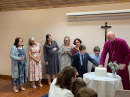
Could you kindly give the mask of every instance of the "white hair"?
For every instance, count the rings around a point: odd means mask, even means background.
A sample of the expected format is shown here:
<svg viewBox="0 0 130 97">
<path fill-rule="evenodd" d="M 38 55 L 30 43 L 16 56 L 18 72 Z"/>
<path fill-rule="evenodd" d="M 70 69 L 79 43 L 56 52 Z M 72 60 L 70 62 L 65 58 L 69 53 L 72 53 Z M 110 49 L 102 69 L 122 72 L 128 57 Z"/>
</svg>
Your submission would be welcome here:
<svg viewBox="0 0 130 97">
<path fill-rule="evenodd" d="M 30 42 L 36 39 L 33 37 L 29 37 L 29 39 L 28 44 L 31 45 L 33 44 Z"/>
</svg>

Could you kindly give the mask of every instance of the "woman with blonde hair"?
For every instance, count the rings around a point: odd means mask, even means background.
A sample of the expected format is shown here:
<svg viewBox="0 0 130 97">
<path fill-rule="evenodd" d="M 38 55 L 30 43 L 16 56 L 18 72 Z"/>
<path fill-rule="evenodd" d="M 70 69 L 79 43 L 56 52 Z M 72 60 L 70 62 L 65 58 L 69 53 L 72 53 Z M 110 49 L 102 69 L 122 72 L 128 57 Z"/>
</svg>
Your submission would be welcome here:
<svg viewBox="0 0 130 97">
<path fill-rule="evenodd" d="M 40 87 L 44 86 L 41 84 L 42 76 L 42 72 L 41 59 L 40 60 L 41 56 L 41 47 L 40 43 L 37 43 L 34 38 L 35 37 L 30 37 L 29 40 L 28 52 L 29 56 L 29 65 L 28 76 L 29 74 L 28 79 L 30 81 L 32 81 L 32 84 L 31 84 L 33 88 L 37 88 L 36 87 L 35 83 L 37 80 Z"/>
<path fill-rule="evenodd" d="M 62 45 L 61 46 L 59 50 L 59 68 L 60 66 L 59 70 L 62 71 L 63 68 L 67 65 L 71 65 L 72 63 L 72 53 L 71 52 L 73 48 L 73 46 L 70 46 L 70 38 L 67 36 L 65 36 L 64 40 L 64 44 Z"/>
</svg>

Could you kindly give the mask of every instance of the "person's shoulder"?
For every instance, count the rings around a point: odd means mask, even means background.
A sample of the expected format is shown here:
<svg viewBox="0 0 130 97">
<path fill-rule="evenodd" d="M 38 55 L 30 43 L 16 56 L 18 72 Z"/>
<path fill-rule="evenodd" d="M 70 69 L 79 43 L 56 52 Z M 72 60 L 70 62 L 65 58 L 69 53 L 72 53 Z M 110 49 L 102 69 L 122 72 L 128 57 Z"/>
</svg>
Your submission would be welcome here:
<svg viewBox="0 0 130 97">
<path fill-rule="evenodd" d="M 16 46 L 14 45 L 10 48 L 16 48 Z"/>
<path fill-rule="evenodd" d="M 25 48 L 24 44 L 23 46 L 22 46 L 24 50 Z"/>
<path fill-rule="evenodd" d="M 95 54 L 92 54 L 91 57 L 95 56 Z"/>
<path fill-rule="evenodd" d="M 86 51 L 84 55 L 89 55 Z"/>
<path fill-rule="evenodd" d="M 73 49 L 73 46 L 71 44 L 70 47 L 71 48 Z"/>
<path fill-rule="evenodd" d="M 41 44 L 37 42 L 36 45 L 41 46 Z"/>
<path fill-rule="evenodd" d="M 36 42 L 37 45 L 40 45 L 40 43 Z"/>
<path fill-rule="evenodd" d="M 17 48 L 14 44 L 11 48 L 12 50 L 13 48 L 13 50 Z"/>
<path fill-rule="evenodd" d="M 60 47 L 61 48 L 65 47 L 64 46 L 63 43 Z"/>
<path fill-rule="evenodd" d="M 125 42 L 125 40 L 120 38 L 116 38 L 116 41 Z"/>
<path fill-rule="evenodd" d="M 74 59 L 77 59 L 79 55 L 79 52 L 78 52 L 74 54 Z"/>
<path fill-rule="evenodd" d="M 54 40 L 51 40 L 55 43 L 58 43 Z"/>
<path fill-rule="evenodd" d="M 73 93 L 69 90 L 67 89 L 65 89 L 64 92 L 64 96 L 62 97 L 74 97 Z"/>
<path fill-rule="evenodd" d="M 44 44 L 43 47 L 46 47 L 46 44 Z"/>
<path fill-rule="evenodd" d="M 73 93 L 69 90 L 65 88 L 65 89 L 60 88 L 59 86 L 54 86 L 53 89 L 55 87 L 55 90 L 60 92 L 58 92 L 59 95 L 63 95 L 60 97 L 74 97 Z"/>
<path fill-rule="evenodd" d="M 74 46 L 72 50 L 75 50 L 76 48 Z"/>
<path fill-rule="evenodd" d="M 78 52 L 73 55 L 75 56 L 79 55 L 79 52 Z"/>
<path fill-rule="evenodd" d="M 56 82 L 57 80 L 57 78 L 56 78 L 52 81 Z"/>
<path fill-rule="evenodd" d="M 28 44 L 28 48 L 31 48 L 30 44 L 29 46 Z"/>
<path fill-rule="evenodd" d="M 110 43 L 108 40 L 103 44 L 107 44 L 106 45 Z"/>
<path fill-rule="evenodd" d="M 55 84 L 57 80 L 57 78 L 55 78 L 52 83 L 52 85 L 56 85 Z"/>
</svg>

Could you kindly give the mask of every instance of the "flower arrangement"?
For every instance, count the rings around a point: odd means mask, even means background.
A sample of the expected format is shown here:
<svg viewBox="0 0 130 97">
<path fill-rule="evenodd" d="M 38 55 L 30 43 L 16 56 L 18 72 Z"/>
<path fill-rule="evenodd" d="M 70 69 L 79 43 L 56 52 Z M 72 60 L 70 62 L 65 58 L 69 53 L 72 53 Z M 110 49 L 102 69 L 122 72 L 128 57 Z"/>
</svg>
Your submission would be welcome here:
<svg viewBox="0 0 130 97">
<path fill-rule="evenodd" d="M 116 73 L 119 69 L 123 69 L 121 68 L 122 66 L 122 64 L 117 64 L 117 62 L 115 60 L 113 63 L 111 62 L 108 63 L 108 65 L 111 69 L 113 74 L 116 75 Z"/>
</svg>

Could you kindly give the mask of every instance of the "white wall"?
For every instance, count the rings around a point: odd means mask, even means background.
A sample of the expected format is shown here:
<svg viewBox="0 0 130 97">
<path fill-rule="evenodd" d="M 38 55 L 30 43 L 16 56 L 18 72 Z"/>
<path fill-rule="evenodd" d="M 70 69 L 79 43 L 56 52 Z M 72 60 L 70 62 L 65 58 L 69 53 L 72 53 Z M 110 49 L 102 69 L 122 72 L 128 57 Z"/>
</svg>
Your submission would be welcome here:
<svg viewBox="0 0 130 97">
<path fill-rule="evenodd" d="M 66 17 L 66 13 L 75 12 L 95 11 L 108 10 L 129 9 L 130 9 L 130 2 L 128 3 L 129 2 L 125 3 L 108 4 L 100 5 L 84 6 L 74 7 L 58 8 L 46 9 L 32 10 L 12 11 L 0 12 L 0 55 L 1 53 L 0 60 L 0 74 L 9 75 L 11 75 L 11 61 L 9 57 L 10 51 L 10 49 L 14 42 L 15 38 L 19 36 L 23 38 L 26 49 L 27 49 L 28 45 L 28 39 L 30 36 L 34 36 L 37 42 L 41 43 L 42 47 L 45 41 L 45 35 L 47 34 L 51 34 L 53 39 L 56 40 L 59 46 L 63 44 L 63 40 L 66 35 L 71 37 L 71 46 L 75 38 L 80 38 L 83 42 L 83 44 L 87 47 L 87 51 L 90 55 L 93 54 L 93 50 L 94 46 L 98 46 L 101 48 L 101 52 L 102 51 L 104 43 L 104 38 L 105 38 L 104 34 L 105 30 L 100 28 L 102 27 L 101 26 L 105 25 L 105 22 L 109 23 L 107 24 L 113 27 L 109 30 L 111 30 L 115 33 L 117 37 L 125 39 L 129 46 L 130 46 L 130 20 L 129 16 L 128 18 L 117 17 L 113 19 L 107 17 L 103 18 L 73 18 L 69 19 Z M 42 59 L 43 71 L 43 75 L 44 79 L 46 77 L 45 70 L 45 64 L 43 56 L 40 58 Z M 91 63 L 89 63 L 89 70 L 90 72 Z M 42 56 L 43 54 L 43 47 L 42 49 Z"/>
</svg>

